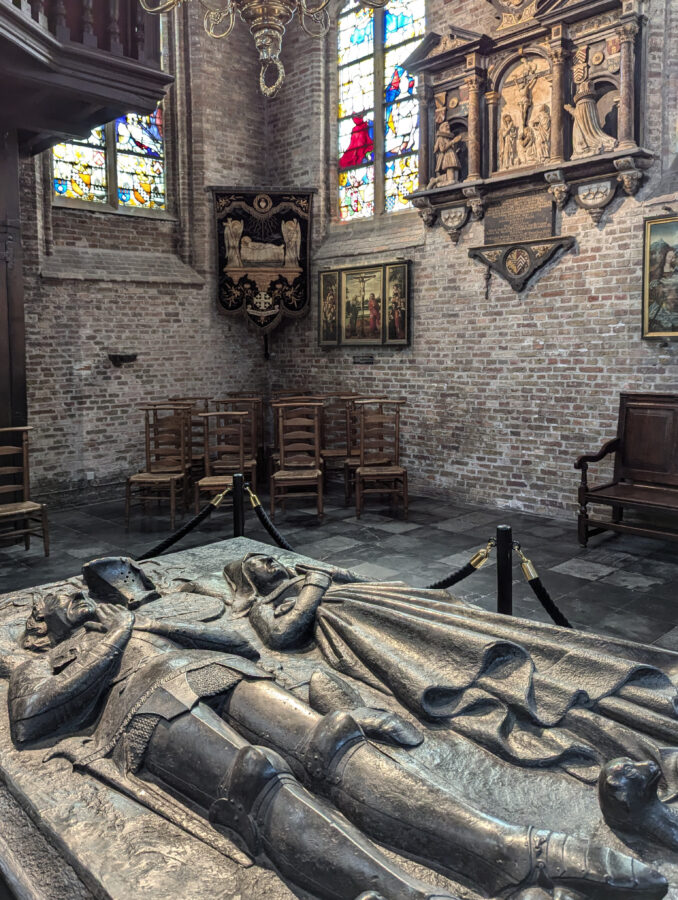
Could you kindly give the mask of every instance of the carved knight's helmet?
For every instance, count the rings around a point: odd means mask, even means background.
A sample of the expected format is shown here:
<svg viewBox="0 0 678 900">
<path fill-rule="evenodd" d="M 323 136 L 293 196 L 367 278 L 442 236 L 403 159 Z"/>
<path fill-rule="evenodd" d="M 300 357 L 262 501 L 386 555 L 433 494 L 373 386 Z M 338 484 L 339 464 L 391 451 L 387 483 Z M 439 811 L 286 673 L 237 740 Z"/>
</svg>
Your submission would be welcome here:
<svg viewBox="0 0 678 900">
<path fill-rule="evenodd" d="M 156 599 L 160 596 L 153 583 L 148 577 L 131 559 L 122 557 L 105 557 L 89 562 L 83 566 L 82 573 L 90 595 L 96 600 L 125 606 L 130 609 L 134 609 L 146 603 Z"/>
</svg>

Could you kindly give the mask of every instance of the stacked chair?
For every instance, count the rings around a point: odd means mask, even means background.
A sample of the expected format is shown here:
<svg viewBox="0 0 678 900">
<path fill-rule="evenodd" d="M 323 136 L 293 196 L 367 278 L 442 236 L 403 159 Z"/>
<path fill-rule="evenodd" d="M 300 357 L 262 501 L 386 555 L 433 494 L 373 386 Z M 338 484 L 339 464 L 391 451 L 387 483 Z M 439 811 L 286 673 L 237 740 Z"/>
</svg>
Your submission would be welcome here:
<svg viewBox="0 0 678 900">
<path fill-rule="evenodd" d="M 46 505 L 30 500 L 29 455 L 29 439 L 28 432 L 32 430 L 31 426 L 0 427 L 0 541 L 14 543 L 22 538 L 26 550 L 30 549 L 30 536 L 41 537 L 43 541 L 44 555 L 49 556 L 49 532 Z"/>
<path fill-rule="evenodd" d="M 150 403 L 141 407 L 144 413 L 146 466 L 144 470 L 129 477 L 127 481 L 125 511 L 126 523 L 129 527 L 129 518 L 135 490 L 137 500 L 146 506 L 150 501 L 168 496 L 170 503 L 170 528 L 175 529 L 177 491 L 181 489 L 182 507 L 186 511 L 188 503 L 188 495 L 192 466 L 192 406 L 188 403 Z"/>
<path fill-rule="evenodd" d="M 299 398 L 276 401 L 272 405 L 277 428 L 277 438 L 279 457 L 279 468 L 270 474 L 270 511 L 273 520 L 277 501 L 283 504 L 289 498 L 315 495 L 317 499 L 317 513 L 320 520 L 323 515 L 323 476 L 320 453 L 321 447 L 321 420 L 323 401 Z"/>
<path fill-rule="evenodd" d="M 408 491 L 407 470 L 400 465 L 400 407 L 406 402 L 401 400 L 362 399 L 353 401 L 359 416 L 359 464 L 355 471 L 356 507 L 356 517 L 360 517 L 363 511 L 364 499 L 367 494 L 390 494 L 393 503 L 399 496 L 402 500 L 404 517 L 407 518 L 408 508 Z"/>
<path fill-rule="evenodd" d="M 210 499 L 233 485 L 233 474 L 243 472 L 246 465 L 252 426 L 252 417 L 251 410 L 220 410 L 200 414 L 203 421 L 204 466 L 205 474 L 195 485 L 195 513 L 199 511 L 201 494 L 208 494 Z"/>
</svg>

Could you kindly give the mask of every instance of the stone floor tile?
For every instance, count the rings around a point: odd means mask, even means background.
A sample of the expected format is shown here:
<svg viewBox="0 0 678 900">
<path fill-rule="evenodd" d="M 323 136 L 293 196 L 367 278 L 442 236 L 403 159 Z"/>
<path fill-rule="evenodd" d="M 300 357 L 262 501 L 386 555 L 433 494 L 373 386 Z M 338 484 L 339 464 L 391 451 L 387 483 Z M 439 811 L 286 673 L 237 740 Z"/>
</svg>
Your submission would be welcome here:
<svg viewBox="0 0 678 900">
<path fill-rule="evenodd" d="M 377 580 L 392 580 L 399 575 L 396 570 L 370 562 L 366 562 L 354 567 L 353 571 L 362 576 Z"/>
<path fill-rule="evenodd" d="M 633 591 L 646 591 L 655 585 L 663 583 L 663 579 L 657 577 L 653 577 L 624 569 L 620 569 L 599 580 L 604 583 L 611 584 L 626 588 Z"/>
<path fill-rule="evenodd" d="M 491 523 L 497 522 L 497 515 L 485 512 L 476 512 L 474 513 L 466 513 L 459 516 L 446 519 L 439 522 L 436 527 L 439 529 L 456 533 L 464 532 Z"/>
<path fill-rule="evenodd" d="M 678 626 L 675 626 L 653 641 L 654 644 L 662 648 L 678 652 Z"/>
<path fill-rule="evenodd" d="M 595 581 L 611 574 L 615 570 L 611 567 L 592 562 L 588 562 L 585 558 L 576 557 L 551 568 L 550 570 L 564 574 L 571 575 L 582 580 Z"/>
</svg>

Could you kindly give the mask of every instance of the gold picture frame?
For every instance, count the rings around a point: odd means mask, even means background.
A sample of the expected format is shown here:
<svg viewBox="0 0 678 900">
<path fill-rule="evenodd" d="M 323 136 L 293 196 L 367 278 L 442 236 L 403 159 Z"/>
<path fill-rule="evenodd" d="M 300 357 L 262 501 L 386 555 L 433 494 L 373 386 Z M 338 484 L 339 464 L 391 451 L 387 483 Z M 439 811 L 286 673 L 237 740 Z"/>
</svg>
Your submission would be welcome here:
<svg viewBox="0 0 678 900">
<path fill-rule="evenodd" d="M 678 340 L 678 215 L 673 215 L 644 219 L 644 252 L 643 275 L 642 320 L 642 338 L 650 340 Z"/>
</svg>

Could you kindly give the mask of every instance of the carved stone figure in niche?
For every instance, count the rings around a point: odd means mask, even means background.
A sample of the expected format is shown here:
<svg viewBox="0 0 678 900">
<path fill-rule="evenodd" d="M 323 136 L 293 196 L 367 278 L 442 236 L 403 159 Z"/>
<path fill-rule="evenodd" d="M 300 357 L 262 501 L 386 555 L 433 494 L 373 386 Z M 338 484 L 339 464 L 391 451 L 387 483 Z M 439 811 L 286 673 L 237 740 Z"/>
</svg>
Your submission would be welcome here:
<svg viewBox="0 0 678 900">
<path fill-rule="evenodd" d="M 573 119 L 573 130 L 572 137 L 573 149 L 572 158 L 574 159 L 601 153 L 614 149 L 617 143 L 616 138 L 606 134 L 601 125 L 597 101 L 597 92 L 589 80 L 588 46 L 583 46 L 578 48 L 575 54 L 573 66 L 573 79 L 577 88 L 574 98 L 574 106 L 565 103 L 564 107 Z"/>
<path fill-rule="evenodd" d="M 458 152 L 458 145 L 468 137 L 466 132 L 453 134 L 450 122 L 446 120 L 440 125 L 434 146 L 436 176 L 429 183 L 428 188 L 455 183 L 459 181 L 462 167 Z"/>
<path fill-rule="evenodd" d="M 573 131 L 572 136 L 573 148 L 572 159 L 601 153 L 612 150 L 616 146 L 617 140 L 603 131 L 598 115 L 598 110 L 596 102 L 596 91 L 589 86 L 588 82 L 584 82 L 575 96 L 575 106 L 566 103 L 564 107 L 573 118 Z"/>
<path fill-rule="evenodd" d="M 500 122 L 498 128 L 498 170 L 505 170 L 520 166 L 537 165 L 547 162 L 550 157 L 550 132 L 551 124 L 550 107 L 551 95 L 548 64 L 539 57 L 521 57 L 504 79 L 500 94 L 501 102 Z"/>
<path fill-rule="evenodd" d="M 547 162 L 550 156 L 551 122 L 550 110 L 548 105 L 543 104 L 532 120 L 532 126 L 534 137 L 536 158 L 539 163 Z"/>
<path fill-rule="evenodd" d="M 254 555 L 226 566 L 232 615 L 206 622 L 144 615 L 144 604 L 132 613 L 121 594 L 117 602 L 97 602 L 95 580 L 86 578 L 91 595 L 78 592 L 47 595 L 36 600 L 21 643 L 29 658 L 11 668 L 8 698 L 12 736 L 19 747 L 48 737 L 57 741 L 51 755 L 66 756 L 82 769 L 108 756 L 121 772 L 149 777 L 209 816 L 211 822 L 237 833 L 253 856 L 264 854 L 291 883 L 324 900 L 389 897 L 400 900 L 453 900 L 447 891 L 424 884 L 379 851 L 366 834 L 462 878 L 486 894 L 507 897 L 530 886 L 618 900 L 660 900 L 668 886 L 661 874 L 633 858 L 589 841 L 488 816 L 459 799 L 453 788 L 430 779 L 420 765 L 398 761 L 425 739 L 417 727 L 395 712 L 366 706 L 357 690 L 338 676 L 320 671 L 309 676 L 308 703 L 276 684 L 271 674 L 257 665 L 256 641 L 284 650 L 304 646 L 314 634 L 328 657 L 357 668 L 358 679 L 378 684 L 381 672 L 409 706 L 428 705 L 432 717 L 451 714 L 459 688 L 425 688 L 417 667 L 437 678 L 420 638 L 455 629 L 441 609 L 456 610 L 447 592 L 418 590 L 398 584 L 351 583 L 351 573 L 327 573 L 307 566 L 289 569 L 268 556 Z M 491 637 L 491 655 L 482 629 L 474 652 L 472 613 L 457 637 L 470 642 L 456 657 L 460 666 L 474 658 L 482 668 L 471 692 L 488 691 L 503 670 L 500 652 L 507 655 L 506 700 L 519 702 L 521 676 L 516 674 L 521 624 L 505 626 L 512 637 Z M 642 705 L 645 687 L 634 663 L 623 668 L 617 658 L 589 691 L 586 707 L 631 683 L 625 706 Z M 565 683 L 556 671 L 553 696 L 548 699 L 548 675 L 532 679 L 528 694 L 533 713 L 562 702 Z M 160 598 L 176 610 L 190 610 L 201 584 L 189 583 L 182 592 Z M 654 669 L 649 673 L 658 702 L 663 674 Z M 115 577 L 127 586 L 135 573 L 131 565 Z M 378 744 L 400 747 L 402 757 L 385 753 Z M 369 631 L 381 623 L 382 635 L 375 641 Z M 577 677 L 576 698 L 585 693 Z"/>
<path fill-rule="evenodd" d="M 500 134 L 500 169 L 506 169 L 511 168 L 519 163 L 517 148 L 518 129 L 510 113 L 504 113 L 502 117 L 502 124 Z"/>
</svg>

